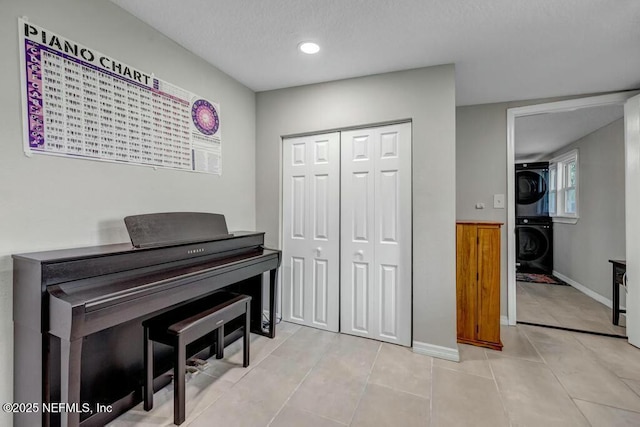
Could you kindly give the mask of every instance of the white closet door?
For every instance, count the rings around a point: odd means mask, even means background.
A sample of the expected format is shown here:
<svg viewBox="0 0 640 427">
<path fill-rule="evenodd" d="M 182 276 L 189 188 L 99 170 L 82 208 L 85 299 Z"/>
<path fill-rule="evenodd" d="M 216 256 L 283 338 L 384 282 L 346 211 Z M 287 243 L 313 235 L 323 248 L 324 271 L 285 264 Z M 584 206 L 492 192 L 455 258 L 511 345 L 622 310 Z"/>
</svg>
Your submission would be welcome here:
<svg viewBox="0 0 640 427">
<path fill-rule="evenodd" d="M 341 137 L 341 192 L 342 196 L 341 205 L 341 296 L 340 316 L 341 320 L 340 332 L 374 338 L 376 337 L 373 305 L 374 301 L 373 293 L 375 268 L 374 263 L 374 180 L 374 155 L 375 131 L 368 130 L 342 132 Z"/>
<path fill-rule="evenodd" d="M 283 145 L 283 259 L 282 263 L 283 291 L 283 318 L 288 321 L 332 331 L 339 331 L 339 226 L 340 164 L 339 133 L 285 139 Z"/>
<path fill-rule="evenodd" d="M 341 136 L 342 197 L 341 214 L 341 332 L 362 336 L 407 346 L 411 345 L 411 223 L 411 125 L 406 123 L 397 125 L 343 132 Z"/>
</svg>

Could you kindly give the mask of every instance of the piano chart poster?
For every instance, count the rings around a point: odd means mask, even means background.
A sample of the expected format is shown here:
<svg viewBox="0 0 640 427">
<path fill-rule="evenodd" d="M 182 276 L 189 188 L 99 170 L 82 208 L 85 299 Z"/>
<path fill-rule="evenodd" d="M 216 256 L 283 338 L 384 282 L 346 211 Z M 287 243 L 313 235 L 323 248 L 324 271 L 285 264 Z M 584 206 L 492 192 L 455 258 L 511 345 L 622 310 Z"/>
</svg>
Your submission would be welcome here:
<svg viewBox="0 0 640 427">
<path fill-rule="evenodd" d="M 21 19 L 19 23 L 24 115 L 24 148 L 27 155 L 34 153 L 175 169 L 221 175 L 221 129 L 219 105 L 96 51 Z"/>
</svg>

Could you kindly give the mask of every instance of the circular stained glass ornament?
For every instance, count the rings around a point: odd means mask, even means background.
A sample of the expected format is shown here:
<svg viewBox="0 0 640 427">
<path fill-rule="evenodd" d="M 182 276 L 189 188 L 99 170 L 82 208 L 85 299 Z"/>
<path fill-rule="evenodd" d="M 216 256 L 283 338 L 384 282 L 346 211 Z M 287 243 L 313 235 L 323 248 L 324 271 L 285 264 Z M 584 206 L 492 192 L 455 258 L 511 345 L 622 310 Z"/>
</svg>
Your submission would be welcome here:
<svg viewBox="0 0 640 427">
<path fill-rule="evenodd" d="M 195 126 L 200 132 L 206 135 L 212 135 L 216 133 L 220 125 L 218 113 L 213 105 L 204 99 L 199 99 L 193 103 L 191 111 L 192 119 Z"/>
</svg>

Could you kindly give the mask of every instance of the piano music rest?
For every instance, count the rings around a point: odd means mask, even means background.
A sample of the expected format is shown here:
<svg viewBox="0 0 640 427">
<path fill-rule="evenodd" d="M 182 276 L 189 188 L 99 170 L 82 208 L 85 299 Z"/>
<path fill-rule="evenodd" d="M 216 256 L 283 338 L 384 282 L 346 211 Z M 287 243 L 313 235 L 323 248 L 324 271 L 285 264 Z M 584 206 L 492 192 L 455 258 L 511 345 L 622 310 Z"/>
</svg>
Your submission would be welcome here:
<svg viewBox="0 0 640 427">
<path fill-rule="evenodd" d="M 147 320 L 142 323 L 144 330 L 144 363 L 145 367 L 144 400 L 144 408 L 147 412 L 153 408 L 153 341 L 159 342 L 173 347 L 174 401 L 174 424 L 179 425 L 185 421 L 185 388 L 186 346 L 196 340 L 216 330 L 216 358 L 222 358 L 224 350 L 224 324 L 240 316 L 245 315 L 244 336 L 243 361 L 243 367 L 249 366 L 250 306 L 251 297 L 223 291 L 214 293 L 210 296 L 179 307 Z"/>
</svg>

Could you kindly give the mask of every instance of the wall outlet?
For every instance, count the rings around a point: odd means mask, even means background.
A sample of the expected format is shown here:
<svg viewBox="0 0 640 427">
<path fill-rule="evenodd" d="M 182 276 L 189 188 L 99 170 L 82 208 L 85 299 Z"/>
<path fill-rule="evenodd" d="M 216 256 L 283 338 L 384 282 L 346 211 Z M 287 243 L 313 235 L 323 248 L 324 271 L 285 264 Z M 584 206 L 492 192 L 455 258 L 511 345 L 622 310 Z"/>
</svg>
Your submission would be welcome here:
<svg viewBox="0 0 640 427">
<path fill-rule="evenodd" d="M 499 209 L 504 209 L 505 207 L 505 195 L 503 194 L 494 194 L 494 208 Z"/>
</svg>

